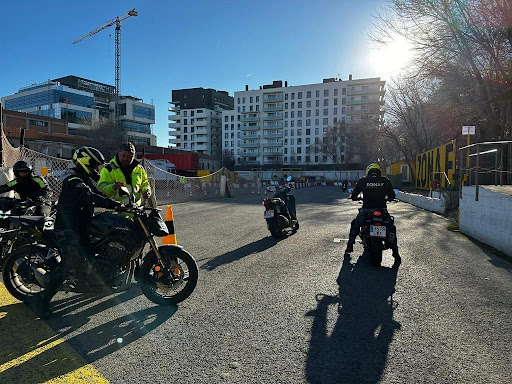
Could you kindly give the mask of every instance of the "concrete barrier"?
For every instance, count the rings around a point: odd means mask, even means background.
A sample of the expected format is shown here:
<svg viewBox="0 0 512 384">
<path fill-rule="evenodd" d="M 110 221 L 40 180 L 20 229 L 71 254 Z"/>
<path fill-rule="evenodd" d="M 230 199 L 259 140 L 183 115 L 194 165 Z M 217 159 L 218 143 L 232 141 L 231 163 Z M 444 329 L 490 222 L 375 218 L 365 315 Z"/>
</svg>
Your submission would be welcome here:
<svg viewBox="0 0 512 384">
<path fill-rule="evenodd" d="M 512 186 L 499 187 L 489 186 L 480 186 L 479 191 L 479 200 L 475 202 L 475 186 L 468 187 L 463 187 L 462 194 L 462 198 L 459 203 L 460 215 L 459 229 L 463 233 L 474 238 L 499 250 L 512 257 Z"/>
<path fill-rule="evenodd" d="M 399 192 L 396 196 L 397 200 L 402 201 L 429 211 L 438 213 L 443 214 L 446 212 L 446 203 L 444 200 L 436 198 L 432 198 L 425 196 L 411 193 Z"/>
</svg>

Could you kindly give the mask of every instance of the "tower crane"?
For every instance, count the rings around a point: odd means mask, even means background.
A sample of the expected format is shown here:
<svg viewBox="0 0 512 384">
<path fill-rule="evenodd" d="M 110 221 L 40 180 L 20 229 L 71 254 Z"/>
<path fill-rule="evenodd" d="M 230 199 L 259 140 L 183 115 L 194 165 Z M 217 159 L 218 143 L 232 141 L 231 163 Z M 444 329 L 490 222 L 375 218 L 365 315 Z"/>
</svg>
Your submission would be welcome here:
<svg viewBox="0 0 512 384">
<path fill-rule="evenodd" d="M 132 9 L 124 15 L 111 20 L 102 26 L 97 28 L 72 42 L 75 44 L 109 27 L 114 25 L 116 26 L 115 31 L 115 81 L 115 120 L 116 128 L 119 128 L 119 115 L 120 117 L 119 108 L 120 86 L 120 64 L 121 46 L 120 42 L 121 34 L 121 22 L 132 16 L 138 16 L 137 10 Z"/>
</svg>

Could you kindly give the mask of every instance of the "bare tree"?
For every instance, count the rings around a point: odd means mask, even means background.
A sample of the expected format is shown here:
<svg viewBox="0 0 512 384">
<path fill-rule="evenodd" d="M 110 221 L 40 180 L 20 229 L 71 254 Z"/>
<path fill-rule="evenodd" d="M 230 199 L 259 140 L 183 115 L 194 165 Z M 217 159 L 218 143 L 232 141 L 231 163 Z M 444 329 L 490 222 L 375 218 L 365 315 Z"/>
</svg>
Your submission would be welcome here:
<svg viewBox="0 0 512 384">
<path fill-rule="evenodd" d="M 372 37 L 377 43 L 387 43 L 397 34 L 407 39 L 413 45 L 415 56 L 412 64 L 415 80 L 430 80 L 431 91 L 445 92 L 444 101 L 449 101 L 448 106 L 457 113 L 465 111 L 464 115 L 473 124 L 477 125 L 480 139 L 488 139 L 510 137 L 512 121 L 512 113 L 510 103 L 499 103 L 500 99 L 512 86 L 512 4 L 509 0 L 388 0 L 387 7 L 376 17 L 377 25 L 376 31 Z"/>
<path fill-rule="evenodd" d="M 230 150 L 225 149 L 222 153 L 222 165 L 230 170 L 234 170 L 234 168 L 236 161 Z"/>
<path fill-rule="evenodd" d="M 116 153 L 120 143 L 127 141 L 127 134 L 125 129 L 121 127 L 117 127 L 114 120 L 100 117 L 98 120 L 84 119 L 82 120 L 82 124 L 87 126 L 90 128 L 83 130 L 83 134 L 90 139 L 92 145 L 103 153 L 107 157 L 112 156 Z"/>
</svg>

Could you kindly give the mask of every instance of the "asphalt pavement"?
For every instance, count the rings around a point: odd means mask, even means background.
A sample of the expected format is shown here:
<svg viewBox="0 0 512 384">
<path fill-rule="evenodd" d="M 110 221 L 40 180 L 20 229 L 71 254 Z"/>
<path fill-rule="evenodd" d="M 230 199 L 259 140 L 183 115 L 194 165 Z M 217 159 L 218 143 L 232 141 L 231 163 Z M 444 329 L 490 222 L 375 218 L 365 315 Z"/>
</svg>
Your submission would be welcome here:
<svg viewBox="0 0 512 384">
<path fill-rule="evenodd" d="M 136 285 L 126 292 L 102 298 L 60 294 L 54 300 L 55 315 L 47 323 L 59 339 L 65 340 L 78 356 L 56 356 L 50 347 L 0 372 L 0 382 L 31 383 L 54 380 L 86 365 L 112 383 L 473 383 L 508 383 L 512 381 L 512 264 L 460 234 L 445 229 L 450 223 L 443 217 L 403 203 L 390 203 L 389 210 L 395 217 L 402 264 L 399 269 L 391 268 L 393 261 L 390 250 L 385 251 L 382 268 L 373 268 L 358 242 L 351 257 L 343 256 L 351 221 L 360 206 L 335 187 L 314 187 L 294 191 L 300 230 L 277 241 L 270 236 L 263 218 L 262 195 L 173 205 L 177 241 L 196 258 L 200 271 L 197 289 L 186 301 L 175 307 L 158 307 L 145 298 Z M 25 332 L 18 327 L 20 303 L 0 307 L 2 330 L 11 329 L 13 342 L 3 346 L 1 364 L 47 341 L 47 332 L 39 336 L 37 327 L 31 329 L 29 340 L 16 343 L 16 333 Z M 42 366 L 52 368 L 37 371 Z"/>
</svg>

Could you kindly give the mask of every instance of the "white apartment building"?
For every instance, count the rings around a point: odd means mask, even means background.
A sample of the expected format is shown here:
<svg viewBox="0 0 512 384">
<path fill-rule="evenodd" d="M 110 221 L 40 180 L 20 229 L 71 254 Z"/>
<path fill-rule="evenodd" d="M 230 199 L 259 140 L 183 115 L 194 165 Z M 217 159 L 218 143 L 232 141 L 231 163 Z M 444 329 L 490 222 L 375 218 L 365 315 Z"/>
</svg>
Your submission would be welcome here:
<svg viewBox="0 0 512 384">
<path fill-rule="evenodd" d="M 272 85 L 265 85 L 256 90 L 235 91 L 234 100 L 234 111 L 225 111 L 222 115 L 223 126 L 222 135 L 223 150 L 228 150 L 234 154 L 237 165 L 311 165 L 334 164 L 330 157 L 318 151 L 312 151 L 311 146 L 316 143 L 321 143 L 327 127 L 336 125 L 340 122 L 344 122 L 348 125 L 361 122 L 362 116 L 375 115 L 375 110 L 369 110 L 370 105 L 384 105 L 385 81 L 375 78 L 352 80 L 352 74 L 348 80 L 324 79 L 322 83 L 289 87 L 286 81 L 283 88 L 281 81 L 274 81 Z M 350 162 L 357 162 L 357 155 Z M 376 112 L 382 116 L 383 111 Z"/>
<path fill-rule="evenodd" d="M 220 159 L 222 155 L 222 141 L 221 143 L 222 132 L 221 123 L 223 110 L 233 110 L 233 98 L 229 96 L 227 92 L 201 88 L 172 90 L 172 105 L 168 111 L 173 112 L 169 117 L 169 146 L 174 146 L 178 149 L 194 151 L 200 153 L 209 155 L 214 157 Z"/>
</svg>

